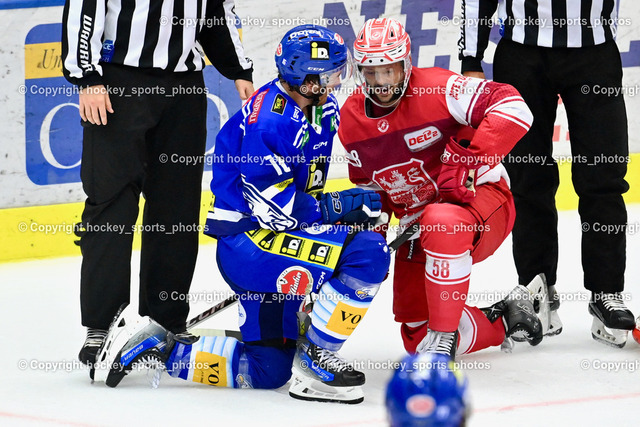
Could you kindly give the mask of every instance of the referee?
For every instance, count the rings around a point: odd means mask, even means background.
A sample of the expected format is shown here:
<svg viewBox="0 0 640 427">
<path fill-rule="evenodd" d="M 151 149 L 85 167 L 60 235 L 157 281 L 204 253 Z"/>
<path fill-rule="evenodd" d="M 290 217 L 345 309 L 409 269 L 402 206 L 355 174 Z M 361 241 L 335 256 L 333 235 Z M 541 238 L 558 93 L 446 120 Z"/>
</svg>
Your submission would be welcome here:
<svg viewBox="0 0 640 427">
<path fill-rule="evenodd" d="M 513 252 L 520 283 L 527 284 L 539 273 L 544 273 L 553 299 L 550 335 L 561 333 L 562 325 L 557 315 L 559 303 L 555 289 L 558 254 L 557 216 L 555 196 L 559 183 L 558 168 L 552 156 L 552 142 L 558 97 L 562 98 L 568 118 L 572 156 L 572 181 L 579 200 L 578 210 L 583 224 L 581 249 L 585 288 L 592 292 L 589 311 L 594 317 L 592 332 L 594 339 L 621 348 L 626 341 L 627 331 L 634 328 L 633 315 L 626 307 L 620 294 L 623 290 L 626 255 L 625 229 L 627 214 L 622 195 L 630 188 L 624 179 L 627 170 L 628 148 L 627 119 L 622 90 L 622 69 L 620 55 L 615 41 L 617 14 L 616 0 L 464 0 L 462 34 L 459 42 L 462 71 L 465 76 L 484 78 L 481 62 L 489 39 L 493 15 L 497 8 L 501 39 L 494 55 L 493 74 L 495 81 L 512 84 L 519 91 L 534 115 L 534 124 L 504 161 L 510 177 L 517 213 L 513 234 Z M 538 164 L 522 161 L 536 156 L 546 159 Z M 607 226 L 617 226 L 617 232 L 603 232 Z"/>
<path fill-rule="evenodd" d="M 184 332 L 189 308 L 186 297 L 189 291 L 198 252 L 198 228 L 203 161 L 187 164 L 179 159 L 203 159 L 206 140 L 206 90 L 203 79 L 204 52 L 222 75 L 234 80 L 241 99 L 246 99 L 253 93 L 251 60 L 245 58 L 236 24 L 233 0 L 180 1 L 66 0 L 63 13 L 62 55 L 65 78 L 80 88 L 79 107 L 83 130 L 83 145 L 81 178 L 87 198 L 82 216 L 83 233 L 80 242 L 83 258 L 81 270 L 81 305 L 82 323 L 87 329 L 87 338 L 79 354 L 81 362 L 92 364 L 112 319 L 122 303 L 129 302 L 132 244 L 140 194 L 145 197 L 140 268 L 139 313 L 153 318 L 175 333 Z"/>
</svg>

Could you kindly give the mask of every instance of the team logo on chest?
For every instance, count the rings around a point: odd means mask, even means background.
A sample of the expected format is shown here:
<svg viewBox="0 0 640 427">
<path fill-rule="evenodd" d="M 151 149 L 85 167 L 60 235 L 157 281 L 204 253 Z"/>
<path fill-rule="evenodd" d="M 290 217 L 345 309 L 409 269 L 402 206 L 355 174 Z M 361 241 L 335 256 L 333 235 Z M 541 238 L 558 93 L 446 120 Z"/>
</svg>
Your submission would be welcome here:
<svg viewBox="0 0 640 427">
<path fill-rule="evenodd" d="M 383 120 L 378 121 L 377 126 L 378 130 L 382 133 L 385 133 L 389 128 L 389 122 L 385 119 L 381 119 Z"/>
<path fill-rule="evenodd" d="M 442 139 L 442 134 L 438 128 L 434 126 L 428 126 L 428 127 L 411 132 L 404 135 L 404 139 L 410 151 L 414 152 L 419 151 L 431 146 Z"/>
<path fill-rule="evenodd" d="M 435 183 L 426 171 L 422 160 L 412 159 L 408 162 L 393 165 L 383 169 L 374 172 L 373 179 L 389 196 L 394 204 L 403 205 L 407 208 L 413 208 L 424 205 L 434 200 L 437 195 L 437 188 Z"/>
</svg>

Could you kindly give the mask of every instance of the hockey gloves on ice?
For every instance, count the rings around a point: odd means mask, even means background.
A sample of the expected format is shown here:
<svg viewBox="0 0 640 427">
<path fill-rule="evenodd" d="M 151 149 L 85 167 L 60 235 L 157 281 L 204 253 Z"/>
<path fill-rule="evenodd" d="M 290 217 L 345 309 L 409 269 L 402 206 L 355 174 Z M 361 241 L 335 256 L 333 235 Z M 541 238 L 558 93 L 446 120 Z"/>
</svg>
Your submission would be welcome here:
<svg viewBox="0 0 640 427">
<path fill-rule="evenodd" d="M 476 197 L 475 186 L 475 173 L 478 168 L 482 166 L 474 154 L 469 150 L 458 143 L 452 138 L 445 148 L 443 155 L 441 157 L 442 165 L 440 173 L 437 180 L 437 185 L 443 201 L 460 204 L 469 203 Z"/>
<path fill-rule="evenodd" d="M 357 188 L 336 192 L 324 193 L 321 197 L 319 204 L 322 212 L 323 218 L 325 224 L 334 224 L 338 222 L 356 225 L 368 224 L 373 225 L 380 214 L 382 206 L 380 194 L 374 192 Z"/>
</svg>

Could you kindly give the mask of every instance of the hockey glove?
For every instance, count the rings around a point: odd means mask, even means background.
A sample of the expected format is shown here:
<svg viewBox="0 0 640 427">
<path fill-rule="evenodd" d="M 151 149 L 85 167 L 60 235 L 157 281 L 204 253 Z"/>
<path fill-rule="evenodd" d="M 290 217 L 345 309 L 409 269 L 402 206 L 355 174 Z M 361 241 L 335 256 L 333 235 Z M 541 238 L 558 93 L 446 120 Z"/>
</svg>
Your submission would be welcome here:
<svg viewBox="0 0 640 427">
<path fill-rule="evenodd" d="M 380 215 L 382 206 L 380 195 L 375 192 L 358 188 L 355 188 L 339 192 L 323 193 L 319 203 L 325 224 L 334 224 L 338 222 L 345 224 L 360 225 L 367 224 L 372 225 Z"/>
<path fill-rule="evenodd" d="M 443 201 L 453 203 L 463 204 L 471 202 L 476 197 L 475 186 L 475 174 L 477 169 L 482 166 L 474 154 L 466 148 L 459 144 L 452 138 L 445 148 L 444 152 L 441 157 L 442 165 L 437 181 L 438 188 Z"/>
</svg>

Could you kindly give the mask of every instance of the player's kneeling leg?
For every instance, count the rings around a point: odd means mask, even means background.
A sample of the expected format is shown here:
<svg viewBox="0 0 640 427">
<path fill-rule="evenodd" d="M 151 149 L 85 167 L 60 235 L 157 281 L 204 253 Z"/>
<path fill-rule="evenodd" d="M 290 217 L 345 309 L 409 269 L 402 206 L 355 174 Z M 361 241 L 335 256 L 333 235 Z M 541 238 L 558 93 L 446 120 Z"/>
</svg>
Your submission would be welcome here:
<svg viewBox="0 0 640 427">
<path fill-rule="evenodd" d="M 232 337 L 206 336 L 198 338 L 188 334 L 173 334 L 148 317 L 141 317 L 132 309 L 128 309 L 118 314 L 109 331 L 105 344 L 98 354 L 95 377 L 97 381 L 104 381 L 109 387 L 116 387 L 127 374 L 137 365 L 144 364 L 165 369 L 173 377 L 215 386 L 238 388 L 254 388 L 271 389 L 280 387 L 288 381 L 291 375 L 291 366 L 295 351 L 295 343 L 291 340 L 275 343 L 258 342 L 245 344 Z M 151 384 L 157 386 L 159 377 Z"/>
<path fill-rule="evenodd" d="M 364 398 L 360 387 L 365 381 L 364 375 L 336 353 L 361 321 L 387 272 L 390 260 L 389 251 L 385 241 L 379 234 L 371 232 L 360 232 L 344 247 L 333 277 L 320 288 L 311 313 L 311 325 L 303 338 L 299 342 L 293 366 L 293 380 L 289 392 L 292 397 L 305 400 L 326 401 L 335 401 L 345 403 L 360 403 Z"/>
<path fill-rule="evenodd" d="M 295 344 L 292 340 L 276 343 L 260 342 L 244 343 L 230 337 L 212 336 L 202 336 L 198 341 L 190 345 L 178 344 L 166 363 L 168 372 L 172 376 L 195 382 L 216 386 L 235 388 L 275 389 L 284 385 L 289 379 L 291 375 L 291 366 L 294 356 Z"/>
</svg>

